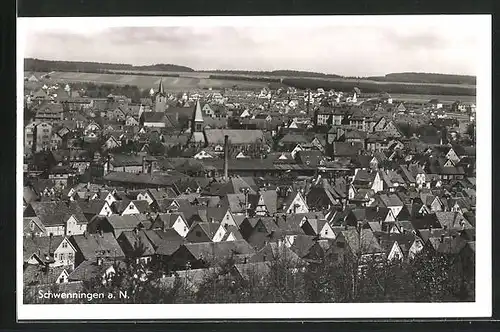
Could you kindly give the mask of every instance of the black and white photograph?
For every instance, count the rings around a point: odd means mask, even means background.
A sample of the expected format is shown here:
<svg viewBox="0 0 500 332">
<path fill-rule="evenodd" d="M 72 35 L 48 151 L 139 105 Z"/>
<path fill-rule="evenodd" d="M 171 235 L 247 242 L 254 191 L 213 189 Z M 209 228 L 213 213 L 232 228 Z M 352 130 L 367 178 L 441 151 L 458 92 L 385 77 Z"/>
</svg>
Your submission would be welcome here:
<svg viewBox="0 0 500 332">
<path fill-rule="evenodd" d="M 18 319 L 52 319 L 371 318 L 479 317 L 491 315 L 491 19 L 489 15 L 354 16 L 18 18 L 17 47 L 18 104 L 17 115 L 17 285 Z"/>
</svg>

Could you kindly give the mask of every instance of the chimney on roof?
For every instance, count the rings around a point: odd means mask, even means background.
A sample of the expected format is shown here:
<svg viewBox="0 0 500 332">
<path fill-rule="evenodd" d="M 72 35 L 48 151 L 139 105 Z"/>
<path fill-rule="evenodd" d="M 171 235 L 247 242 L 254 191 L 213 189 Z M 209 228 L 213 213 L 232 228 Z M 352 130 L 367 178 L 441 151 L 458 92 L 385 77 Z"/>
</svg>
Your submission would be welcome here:
<svg viewBox="0 0 500 332">
<path fill-rule="evenodd" d="M 229 150 L 228 135 L 225 135 L 224 138 L 224 179 L 227 180 L 228 178 L 228 166 Z"/>
</svg>

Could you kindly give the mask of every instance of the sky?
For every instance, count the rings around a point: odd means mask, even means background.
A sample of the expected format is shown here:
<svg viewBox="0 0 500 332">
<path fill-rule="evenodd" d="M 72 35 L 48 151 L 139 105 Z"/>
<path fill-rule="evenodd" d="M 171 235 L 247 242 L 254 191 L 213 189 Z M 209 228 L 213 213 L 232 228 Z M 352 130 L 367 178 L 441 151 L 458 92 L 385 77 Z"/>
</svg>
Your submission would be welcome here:
<svg viewBox="0 0 500 332">
<path fill-rule="evenodd" d="M 191 18 L 180 18 L 149 21 L 145 18 L 114 21 L 108 18 L 66 19 L 44 18 L 23 19 L 19 34 L 24 43 L 24 56 L 48 60 L 83 61 L 121 63 L 140 65 L 167 63 L 187 66 L 197 70 L 274 70 L 283 69 L 312 71 L 349 76 L 366 76 L 383 75 L 393 72 L 421 72 L 476 75 L 478 60 L 480 30 L 475 28 L 474 21 L 465 16 L 440 16 L 383 17 L 322 17 L 286 19 L 261 18 L 257 19 L 224 18 L 207 20 Z"/>
</svg>

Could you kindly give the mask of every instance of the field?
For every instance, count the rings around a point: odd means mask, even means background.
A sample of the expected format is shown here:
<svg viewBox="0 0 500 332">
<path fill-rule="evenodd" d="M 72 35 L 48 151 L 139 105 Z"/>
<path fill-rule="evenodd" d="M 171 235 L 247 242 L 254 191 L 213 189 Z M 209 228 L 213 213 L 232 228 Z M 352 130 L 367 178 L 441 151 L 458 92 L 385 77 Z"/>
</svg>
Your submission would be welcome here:
<svg viewBox="0 0 500 332">
<path fill-rule="evenodd" d="M 266 77 L 267 78 L 276 78 L 280 79 L 287 78 L 316 79 L 326 80 L 334 82 L 366 83 L 370 83 L 384 85 L 392 84 L 411 85 L 426 85 L 433 86 L 437 85 L 445 87 L 466 87 L 473 88 L 475 85 L 463 84 L 430 83 L 415 83 L 409 82 L 387 81 L 381 81 L 366 79 L 337 78 L 296 76 L 291 76 L 267 75 L 260 76 L 249 74 L 238 74 L 219 72 L 176 72 L 168 71 L 170 72 L 154 71 L 141 71 L 131 70 L 125 72 L 132 74 L 153 74 L 161 76 L 163 74 L 167 75 L 170 74 L 176 74 L 182 77 L 207 78 L 211 75 L 218 75 L 240 77 L 248 77 L 249 79 Z M 109 72 L 119 72 L 123 73 L 125 71 L 111 70 Z"/>
<path fill-rule="evenodd" d="M 445 95 L 439 95 L 417 94 L 390 94 L 394 102 L 400 101 L 417 103 L 422 102 L 427 102 L 433 99 L 437 99 L 444 104 L 451 104 L 457 100 L 467 104 L 472 103 L 476 103 L 476 96 L 467 96 Z"/>
<path fill-rule="evenodd" d="M 179 91 L 190 89 L 206 89 L 211 88 L 215 89 L 226 88 L 230 88 L 236 85 L 241 89 L 258 89 L 267 86 L 267 83 L 263 82 L 229 80 L 211 79 L 202 77 L 165 77 L 157 76 L 135 75 L 110 74 L 92 73 L 63 72 L 53 72 L 48 82 L 62 82 L 66 83 L 75 82 L 92 82 L 98 84 L 134 85 L 142 89 L 148 89 L 152 88 L 156 89 L 161 79 L 166 90 Z"/>
</svg>

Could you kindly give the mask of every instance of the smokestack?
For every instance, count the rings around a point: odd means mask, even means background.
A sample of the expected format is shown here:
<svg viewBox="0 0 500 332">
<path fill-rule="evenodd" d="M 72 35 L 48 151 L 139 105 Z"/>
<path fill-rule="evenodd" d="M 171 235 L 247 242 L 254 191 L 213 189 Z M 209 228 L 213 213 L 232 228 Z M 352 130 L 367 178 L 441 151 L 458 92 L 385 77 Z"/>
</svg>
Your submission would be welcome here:
<svg viewBox="0 0 500 332">
<path fill-rule="evenodd" d="M 229 150 L 228 135 L 225 135 L 224 138 L 224 179 L 227 180 L 228 178 L 228 168 Z"/>
</svg>

